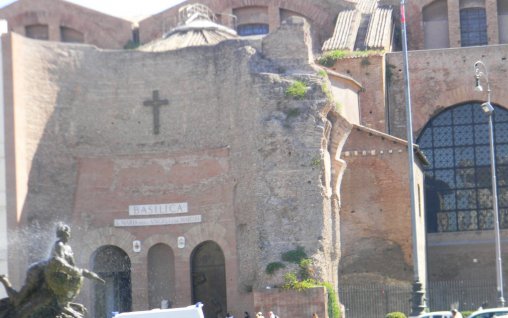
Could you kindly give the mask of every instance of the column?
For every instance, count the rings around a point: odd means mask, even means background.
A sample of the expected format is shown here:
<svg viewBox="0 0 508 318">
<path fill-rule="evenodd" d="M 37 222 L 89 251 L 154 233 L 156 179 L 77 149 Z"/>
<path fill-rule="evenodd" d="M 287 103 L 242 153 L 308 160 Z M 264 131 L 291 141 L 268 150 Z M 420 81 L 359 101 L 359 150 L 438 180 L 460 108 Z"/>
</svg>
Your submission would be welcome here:
<svg viewBox="0 0 508 318">
<path fill-rule="evenodd" d="M 487 31 L 488 45 L 492 45 L 499 44 L 499 27 L 498 20 L 497 1 L 485 1 L 486 5 L 485 9 L 486 13 Z"/>
<path fill-rule="evenodd" d="M 268 13 L 269 27 L 269 31 L 270 33 L 274 31 L 279 28 L 280 24 L 280 8 L 277 6 L 270 5 L 269 7 L 268 5 Z"/>
<path fill-rule="evenodd" d="M 448 21 L 450 48 L 461 47 L 460 24 L 460 5 L 459 0 L 447 0 L 448 14 Z"/>
</svg>

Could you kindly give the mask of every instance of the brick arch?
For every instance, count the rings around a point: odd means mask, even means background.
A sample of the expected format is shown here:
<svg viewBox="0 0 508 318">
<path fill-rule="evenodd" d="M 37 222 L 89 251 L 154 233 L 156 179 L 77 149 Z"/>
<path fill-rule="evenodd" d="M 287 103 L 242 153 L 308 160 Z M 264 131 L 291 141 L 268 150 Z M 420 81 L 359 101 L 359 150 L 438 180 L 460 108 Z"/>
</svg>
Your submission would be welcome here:
<svg viewBox="0 0 508 318">
<path fill-rule="evenodd" d="M 142 258 L 146 258 L 149 248 L 157 244 L 162 243 L 167 245 L 174 251 L 181 250 L 181 251 L 185 257 L 190 257 L 192 250 L 204 241 L 214 241 L 224 250 L 230 250 L 235 247 L 231 245 L 226 236 L 227 232 L 225 228 L 218 224 L 207 224 L 193 227 L 186 232 L 177 235 L 172 233 L 156 234 L 149 237 L 142 242 L 142 248 L 140 253 L 136 253 Z M 177 240 L 180 235 L 186 238 L 185 246 L 183 249 L 179 249 L 177 245 Z"/>
<path fill-rule="evenodd" d="M 433 3 L 436 2 L 443 1 L 441 0 L 420 0 L 418 3 L 422 11 L 423 11 L 424 8 Z"/>
<path fill-rule="evenodd" d="M 216 243 L 220 246 L 223 251 L 232 251 L 236 247 L 231 245 L 227 238 L 227 232 L 225 228 L 219 224 L 207 224 L 205 227 L 204 225 L 190 229 L 189 231 L 185 233 L 186 241 L 186 248 L 185 248 L 187 256 L 190 258 L 192 252 L 197 246 L 206 241 L 212 241 Z"/>
<path fill-rule="evenodd" d="M 468 86 L 462 86 L 454 89 L 443 91 L 438 97 L 432 107 L 430 106 L 425 108 L 425 113 L 421 114 L 414 119 L 413 126 L 413 131 L 418 135 L 425 126 L 437 113 L 454 106 L 470 102 L 481 102 L 486 101 L 486 96 L 479 96 L 479 93 L 474 91 Z M 508 109 L 503 103 L 508 97 L 508 93 L 502 93 L 502 94 L 491 97 L 491 103 L 495 104 L 503 108 Z"/>
<path fill-rule="evenodd" d="M 470 101 L 478 100 L 478 93 L 473 90 L 468 86 L 461 86 L 450 90 L 446 90 L 441 92 L 438 97 L 435 101 L 433 105 L 429 105 L 424 108 L 425 112 L 419 114 L 415 114 L 413 124 L 413 131 L 419 133 L 431 118 L 433 118 L 437 112 L 449 107 Z"/>
<path fill-rule="evenodd" d="M 168 246 L 174 251 L 177 249 L 177 237 L 181 235 L 177 235 L 170 233 L 165 233 L 163 234 L 156 234 L 149 237 L 142 242 L 142 246 L 140 254 L 145 256 L 142 257 L 146 257 L 149 249 L 157 244 L 164 244 Z"/>
<path fill-rule="evenodd" d="M 136 237 L 127 231 L 119 228 L 102 228 L 95 230 L 88 231 L 85 233 L 81 233 L 81 242 L 85 242 L 81 245 L 81 249 L 77 256 L 77 263 L 84 265 L 87 269 L 91 263 L 91 258 L 94 252 L 99 248 L 106 245 L 113 245 L 123 250 L 129 257 L 131 261 L 131 264 L 139 263 L 142 259 L 140 253 L 132 253 L 132 241 L 136 240 Z"/>
</svg>

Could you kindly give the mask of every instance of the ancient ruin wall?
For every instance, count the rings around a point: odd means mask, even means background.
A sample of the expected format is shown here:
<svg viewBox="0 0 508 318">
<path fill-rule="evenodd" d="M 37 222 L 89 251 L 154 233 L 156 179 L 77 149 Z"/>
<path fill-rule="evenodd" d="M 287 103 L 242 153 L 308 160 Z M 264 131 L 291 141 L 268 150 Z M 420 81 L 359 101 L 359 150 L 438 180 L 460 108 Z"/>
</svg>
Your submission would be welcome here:
<svg viewBox="0 0 508 318">
<path fill-rule="evenodd" d="M 280 260 L 280 254 L 302 245 L 315 262 L 317 275 L 324 280 L 335 280 L 338 256 L 336 233 L 337 229 L 337 210 L 333 208 L 329 146 L 328 142 L 331 122 L 326 119 L 330 106 L 321 86 L 323 81 L 309 65 L 297 67 L 298 74 L 291 73 L 291 64 L 282 56 L 282 67 L 276 63 L 279 56 L 264 56 L 245 41 L 230 41 L 214 47 L 193 48 L 161 53 L 148 53 L 133 51 L 102 51 L 91 47 L 35 41 L 12 35 L 15 76 L 13 106 L 18 134 L 6 136 L 10 142 L 16 142 L 17 157 L 26 165 L 9 168 L 17 169 L 16 182 L 29 184 L 27 194 L 16 202 L 22 211 L 22 222 L 20 228 L 52 237 L 52 223 L 57 220 L 70 221 L 77 228 L 111 228 L 113 219 L 119 211 L 99 211 L 109 215 L 110 224 L 103 222 L 108 216 L 97 217 L 76 207 L 77 179 L 80 158 L 110 158 L 117 160 L 125 156 L 162 157 L 183 152 L 194 152 L 209 149 L 229 149 L 229 166 L 222 178 L 232 185 L 234 228 L 226 228 L 237 243 L 239 290 L 281 283 L 280 276 L 271 277 L 264 274 L 267 263 Z M 142 103 L 152 97 L 153 90 L 158 90 L 160 97 L 169 99 L 169 105 L 161 108 L 160 134 L 153 135 L 153 111 Z M 287 95 L 286 90 L 296 79 L 306 83 L 308 89 L 303 99 Z M 45 255 L 44 247 L 33 244 L 33 259 Z M 271 40 L 284 46 L 287 34 L 274 34 Z M 9 190 L 13 199 L 18 193 L 11 183 Z M 75 250 L 80 250 L 80 241 L 74 241 Z M 151 184 L 140 184 L 140 192 Z M 297 24 L 292 27 L 303 29 L 303 24 Z M 129 257 L 136 258 L 129 249 Z"/>
</svg>

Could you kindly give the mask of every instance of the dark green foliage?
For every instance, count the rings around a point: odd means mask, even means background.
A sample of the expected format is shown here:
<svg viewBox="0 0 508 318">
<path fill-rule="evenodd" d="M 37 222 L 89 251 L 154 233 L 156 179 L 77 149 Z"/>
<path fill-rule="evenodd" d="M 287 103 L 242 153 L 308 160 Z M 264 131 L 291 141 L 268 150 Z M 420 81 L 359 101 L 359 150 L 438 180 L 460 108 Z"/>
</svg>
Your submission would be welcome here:
<svg viewBox="0 0 508 318">
<path fill-rule="evenodd" d="M 307 254 L 305 252 L 303 247 L 302 246 L 298 246 L 295 250 L 293 250 L 286 252 L 282 254 L 282 260 L 287 262 L 296 264 L 300 264 L 301 260 L 305 258 L 307 258 Z"/>
<path fill-rule="evenodd" d="M 274 274 L 277 270 L 287 267 L 282 263 L 280 262 L 271 262 L 273 263 L 269 263 L 266 267 L 265 272 L 270 275 Z"/>
<path fill-rule="evenodd" d="M 124 49 L 135 49 L 139 47 L 140 45 L 140 43 L 132 41 L 133 40 L 129 40 L 124 46 Z"/>
<path fill-rule="evenodd" d="M 393 312 L 386 314 L 385 318 L 407 318 L 405 314 L 401 312 Z"/>
<path fill-rule="evenodd" d="M 287 118 L 295 117 L 299 115 L 300 114 L 300 110 L 297 108 L 292 108 L 286 111 L 285 112 Z"/>
</svg>

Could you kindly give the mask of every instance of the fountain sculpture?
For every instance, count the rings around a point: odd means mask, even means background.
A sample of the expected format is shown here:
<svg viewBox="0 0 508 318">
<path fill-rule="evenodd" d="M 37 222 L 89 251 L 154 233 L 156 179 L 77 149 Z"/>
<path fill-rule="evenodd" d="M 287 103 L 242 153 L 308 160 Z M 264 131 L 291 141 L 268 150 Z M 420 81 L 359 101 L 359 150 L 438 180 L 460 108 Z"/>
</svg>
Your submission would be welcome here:
<svg viewBox="0 0 508 318">
<path fill-rule="evenodd" d="M 58 222 L 56 232 L 57 239 L 52 248 L 49 258 L 33 264 L 28 268 L 25 283 L 19 291 L 15 290 L 5 275 L 0 275 L 0 281 L 4 286 L 7 292 L 8 298 L 0 299 L 0 318 L 85 318 L 86 308 L 81 304 L 72 302 L 79 292 L 83 282 L 83 278 L 89 278 L 104 284 L 104 281 L 98 275 L 86 269 L 78 268 L 75 264 L 72 250 L 68 242 L 70 235 L 70 226 Z"/>
</svg>

